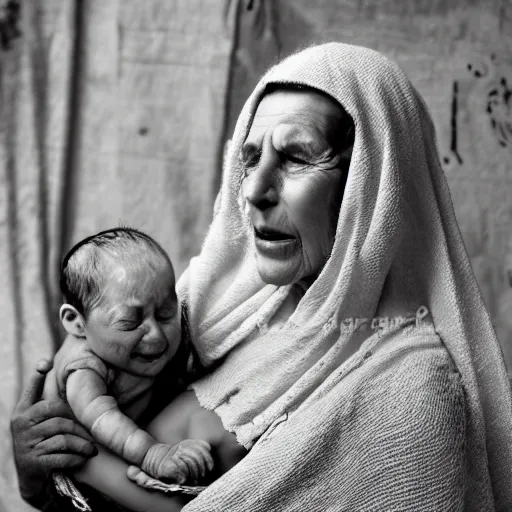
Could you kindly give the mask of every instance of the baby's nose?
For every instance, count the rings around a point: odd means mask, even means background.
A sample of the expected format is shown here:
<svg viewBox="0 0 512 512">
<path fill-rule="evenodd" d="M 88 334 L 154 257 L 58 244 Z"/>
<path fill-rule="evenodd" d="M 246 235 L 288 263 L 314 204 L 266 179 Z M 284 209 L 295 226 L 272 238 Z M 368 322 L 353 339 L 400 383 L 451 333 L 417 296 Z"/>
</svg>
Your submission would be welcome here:
<svg viewBox="0 0 512 512">
<path fill-rule="evenodd" d="M 155 321 L 151 321 L 148 325 L 148 329 L 141 342 L 141 346 L 154 347 L 153 351 L 159 348 L 164 349 L 167 344 L 167 340 L 165 335 L 160 325 Z"/>
</svg>

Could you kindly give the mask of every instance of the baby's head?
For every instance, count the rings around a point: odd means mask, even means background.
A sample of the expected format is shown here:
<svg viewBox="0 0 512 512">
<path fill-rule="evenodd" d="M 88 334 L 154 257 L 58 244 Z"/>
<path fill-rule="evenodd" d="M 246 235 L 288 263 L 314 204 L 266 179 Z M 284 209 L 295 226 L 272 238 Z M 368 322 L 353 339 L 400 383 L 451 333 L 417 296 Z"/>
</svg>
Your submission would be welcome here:
<svg viewBox="0 0 512 512">
<path fill-rule="evenodd" d="M 85 239 L 74 246 L 63 260 L 60 283 L 65 302 L 60 309 L 60 319 L 67 332 L 83 340 L 98 357 L 116 367 L 137 375 L 155 376 L 175 353 L 180 342 L 180 310 L 175 290 L 175 276 L 169 257 L 157 242 L 147 235 L 131 228 L 114 228 Z"/>
</svg>

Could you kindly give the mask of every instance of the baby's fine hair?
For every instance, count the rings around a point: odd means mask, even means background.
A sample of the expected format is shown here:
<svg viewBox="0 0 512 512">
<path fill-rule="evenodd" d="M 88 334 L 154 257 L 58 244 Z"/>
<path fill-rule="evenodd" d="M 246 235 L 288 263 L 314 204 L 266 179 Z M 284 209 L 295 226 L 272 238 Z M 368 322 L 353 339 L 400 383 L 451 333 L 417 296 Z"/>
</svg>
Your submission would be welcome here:
<svg viewBox="0 0 512 512">
<path fill-rule="evenodd" d="M 121 264 L 128 262 L 145 265 L 151 265 L 155 255 L 163 257 L 172 268 L 171 261 L 163 248 L 150 236 L 136 229 L 127 227 L 118 227 L 103 231 L 82 240 L 72 247 L 63 259 L 60 276 L 60 288 L 66 302 L 76 308 L 78 312 L 85 316 L 96 306 L 100 303 L 102 295 L 102 284 L 107 273 L 110 269 L 109 260 L 117 261 Z"/>
</svg>

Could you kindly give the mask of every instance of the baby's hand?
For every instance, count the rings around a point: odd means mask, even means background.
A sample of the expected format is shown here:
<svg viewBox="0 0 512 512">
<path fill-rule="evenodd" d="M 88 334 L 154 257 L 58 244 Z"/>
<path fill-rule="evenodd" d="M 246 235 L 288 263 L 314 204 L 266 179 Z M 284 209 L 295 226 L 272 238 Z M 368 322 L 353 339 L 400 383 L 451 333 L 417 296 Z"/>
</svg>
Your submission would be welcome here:
<svg viewBox="0 0 512 512">
<path fill-rule="evenodd" d="M 210 451 L 211 447 L 207 441 L 195 439 L 182 441 L 172 446 L 160 443 L 153 445 L 148 451 L 142 463 L 141 470 L 153 477 L 163 481 L 174 482 L 181 484 L 187 483 L 192 484 L 197 483 L 200 479 L 204 478 L 207 472 L 212 470 L 214 465 Z"/>
</svg>

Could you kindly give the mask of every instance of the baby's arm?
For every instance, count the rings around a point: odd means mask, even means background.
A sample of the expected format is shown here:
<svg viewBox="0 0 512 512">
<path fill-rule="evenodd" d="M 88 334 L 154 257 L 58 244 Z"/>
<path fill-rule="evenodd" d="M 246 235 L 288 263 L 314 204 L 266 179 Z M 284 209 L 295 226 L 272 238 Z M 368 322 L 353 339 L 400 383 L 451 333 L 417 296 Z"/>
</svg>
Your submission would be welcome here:
<svg viewBox="0 0 512 512">
<path fill-rule="evenodd" d="M 121 412 L 114 398 L 106 394 L 107 390 L 106 384 L 99 374 L 91 369 L 79 369 L 69 375 L 66 385 L 67 399 L 78 420 L 91 431 L 94 438 L 119 455 L 128 462 L 140 467 L 146 472 L 158 479 L 170 479 L 183 484 L 187 479 L 194 481 L 202 477 L 214 467 L 208 442 L 201 440 L 186 440 L 173 445 L 159 443 L 149 434 L 137 426 L 135 422 Z"/>
<path fill-rule="evenodd" d="M 187 390 L 174 399 L 148 426 L 148 430 L 155 438 L 168 443 L 179 439 L 194 438 L 206 440 L 211 446 L 215 464 L 215 468 L 209 475 L 209 481 L 213 481 L 229 470 L 235 465 L 247 454 L 247 450 L 236 441 L 235 435 L 225 430 L 219 417 L 216 413 L 201 407 L 193 390 Z M 143 488 L 149 479 L 145 473 L 132 465 L 127 476 Z"/>
<path fill-rule="evenodd" d="M 84 466 L 73 472 L 73 478 L 92 487 L 112 499 L 117 503 L 131 510 L 141 512 L 178 512 L 192 497 L 164 494 L 160 492 L 148 491 L 139 487 L 130 481 L 126 476 L 128 465 L 116 455 L 99 445 L 97 457 L 90 458 Z"/>
</svg>

